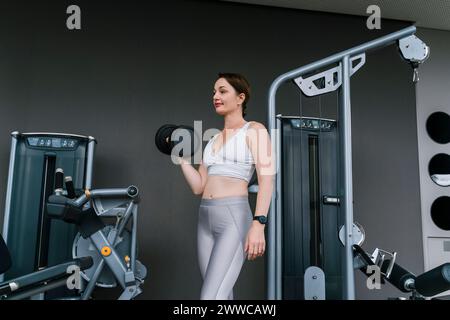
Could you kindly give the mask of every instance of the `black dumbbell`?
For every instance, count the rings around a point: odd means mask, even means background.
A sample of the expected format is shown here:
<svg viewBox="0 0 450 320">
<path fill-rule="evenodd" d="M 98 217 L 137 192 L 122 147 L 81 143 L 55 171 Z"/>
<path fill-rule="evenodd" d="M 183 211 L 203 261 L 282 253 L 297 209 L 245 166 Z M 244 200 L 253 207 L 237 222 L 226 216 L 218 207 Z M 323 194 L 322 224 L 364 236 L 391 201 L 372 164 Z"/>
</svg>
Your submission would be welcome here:
<svg viewBox="0 0 450 320">
<path fill-rule="evenodd" d="M 183 147 L 178 152 L 178 154 L 173 154 L 181 157 L 186 156 L 192 156 L 194 155 L 199 144 L 199 140 L 195 133 L 193 128 L 189 126 L 181 125 L 165 124 L 158 129 L 155 135 L 155 143 L 159 151 L 167 155 L 171 155 L 174 148 L 179 144 L 183 142 L 183 138 L 188 136 L 190 139 L 191 149 L 191 153 L 188 155 L 183 155 Z M 174 132 L 179 129 L 185 131 L 179 133 L 179 141 L 172 141 L 172 136 L 178 134 Z"/>
</svg>

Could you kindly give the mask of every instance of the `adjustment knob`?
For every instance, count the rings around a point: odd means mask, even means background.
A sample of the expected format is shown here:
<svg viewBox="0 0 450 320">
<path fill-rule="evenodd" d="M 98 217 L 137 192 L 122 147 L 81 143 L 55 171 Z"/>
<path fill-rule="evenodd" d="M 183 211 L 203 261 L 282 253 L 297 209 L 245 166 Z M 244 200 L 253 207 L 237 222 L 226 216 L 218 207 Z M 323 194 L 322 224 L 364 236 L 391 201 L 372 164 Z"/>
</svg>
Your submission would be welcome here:
<svg viewBox="0 0 450 320">
<path fill-rule="evenodd" d="M 132 198 L 137 196 L 139 191 L 137 187 L 132 185 L 133 186 L 129 186 L 127 192 L 130 197 L 132 197 Z"/>
</svg>

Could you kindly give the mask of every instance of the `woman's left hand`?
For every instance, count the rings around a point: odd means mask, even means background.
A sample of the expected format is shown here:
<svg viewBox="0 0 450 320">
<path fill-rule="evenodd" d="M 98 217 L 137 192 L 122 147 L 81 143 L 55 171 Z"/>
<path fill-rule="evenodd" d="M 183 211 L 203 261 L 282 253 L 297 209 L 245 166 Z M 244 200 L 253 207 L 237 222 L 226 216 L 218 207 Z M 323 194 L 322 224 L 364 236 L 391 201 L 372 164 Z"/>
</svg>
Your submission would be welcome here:
<svg viewBox="0 0 450 320">
<path fill-rule="evenodd" d="M 245 245 L 245 251 L 247 255 L 248 260 L 253 260 L 264 255 L 265 249 L 265 243 L 264 226 L 257 221 L 253 221 L 253 222 L 248 232 Z"/>
</svg>

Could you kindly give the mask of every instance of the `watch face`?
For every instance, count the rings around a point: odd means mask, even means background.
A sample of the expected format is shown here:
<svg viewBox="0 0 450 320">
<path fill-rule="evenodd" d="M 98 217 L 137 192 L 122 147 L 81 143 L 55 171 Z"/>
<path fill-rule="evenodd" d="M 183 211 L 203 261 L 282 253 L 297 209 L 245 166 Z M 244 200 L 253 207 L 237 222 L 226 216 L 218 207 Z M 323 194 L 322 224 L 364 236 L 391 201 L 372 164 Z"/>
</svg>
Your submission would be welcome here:
<svg viewBox="0 0 450 320">
<path fill-rule="evenodd" d="M 265 224 L 266 224 L 267 221 L 267 217 L 263 216 L 258 216 L 257 219 L 260 223 Z"/>
</svg>

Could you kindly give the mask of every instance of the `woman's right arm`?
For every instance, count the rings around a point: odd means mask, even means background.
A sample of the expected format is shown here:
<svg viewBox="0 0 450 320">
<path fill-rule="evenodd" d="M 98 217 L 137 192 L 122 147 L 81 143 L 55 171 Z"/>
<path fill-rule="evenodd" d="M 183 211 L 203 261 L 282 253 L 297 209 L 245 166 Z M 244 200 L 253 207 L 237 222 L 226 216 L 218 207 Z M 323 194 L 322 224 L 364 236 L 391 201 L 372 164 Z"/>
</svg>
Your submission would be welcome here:
<svg viewBox="0 0 450 320">
<path fill-rule="evenodd" d="M 191 189 L 195 195 L 201 195 L 203 192 L 206 184 L 207 176 L 207 171 L 203 163 L 200 163 L 198 170 L 193 167 L 188 160 L 181 159 L 180 164 L 183 174 Z"/>
</svg>

